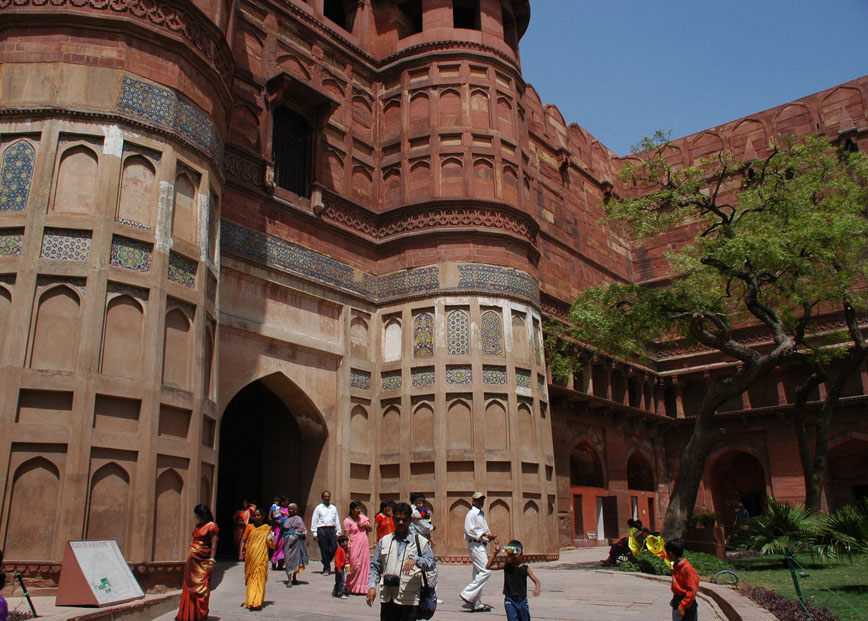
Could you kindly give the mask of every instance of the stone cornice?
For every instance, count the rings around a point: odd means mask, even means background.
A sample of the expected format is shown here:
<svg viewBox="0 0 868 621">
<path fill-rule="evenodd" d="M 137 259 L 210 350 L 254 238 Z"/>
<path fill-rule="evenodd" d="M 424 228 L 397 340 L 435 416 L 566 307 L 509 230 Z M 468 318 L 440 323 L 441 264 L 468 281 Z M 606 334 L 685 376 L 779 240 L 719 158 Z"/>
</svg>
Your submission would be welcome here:
<svg viewBox="0 0 868 621">
<path fill-rule="evenodd" d="M 519 238 L 535 248 L 539 226 L 529 215 L 502 204 L 481 202 L 474 200 L 440 200 L 401 208 L 378 214 L 353 204 L 336 194 L 324 192 L 324 209 L 320 215 L 322 219 L 363 235 L 375 242 L 387 241 L 407 234 L 457 228 L 485 229 L 505 233 Z"/>
<path fill-rule="evenodd" d="M 234 71 L 234 61 L 231 50 L 222 33 L 194 4 L 176 0 L 0 0 L 0 10 L 10 12 L 3 16 L 6 20 L 13 14 L 39 14 L 41 20 L 46 17 L 46 11 L 69 14 L 86 15 L 90 12 L 104 20 L 106 16 L 128 18 L 147 24 L 149 30 L 156 29 L 173 38 L 180 37 L 203 57 L 220 76 L 226 93 L 230 92 Z"/>
</svg>

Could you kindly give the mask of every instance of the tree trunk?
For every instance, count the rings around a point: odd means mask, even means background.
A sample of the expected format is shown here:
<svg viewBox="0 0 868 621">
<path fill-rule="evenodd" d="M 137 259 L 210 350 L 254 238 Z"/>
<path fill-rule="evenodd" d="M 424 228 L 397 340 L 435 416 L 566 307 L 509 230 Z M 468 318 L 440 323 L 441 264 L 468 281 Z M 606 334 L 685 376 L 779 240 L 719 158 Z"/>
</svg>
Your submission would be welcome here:
<svg viewBox="0 0 868 621">
<path fill-rule="evenodd" d="M 717 405 L 707 407 L 703 403 L 703 408 L 698 417 L 690 439 L 684 449 L 677 477 L 671 493 L 661 535 L 666 541 L 681 537 L 686 527 L 688 519 L 692 512 L 708 456 L 722 434 L 713 421 Z"/>
</svg>

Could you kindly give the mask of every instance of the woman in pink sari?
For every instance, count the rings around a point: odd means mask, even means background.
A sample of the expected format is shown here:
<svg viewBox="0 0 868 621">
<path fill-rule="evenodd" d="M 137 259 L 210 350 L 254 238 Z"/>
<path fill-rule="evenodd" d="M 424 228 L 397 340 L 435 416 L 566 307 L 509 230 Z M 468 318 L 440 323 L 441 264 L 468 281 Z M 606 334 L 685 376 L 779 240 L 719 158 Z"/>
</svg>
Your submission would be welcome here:
<svg viewBox="0 0 868 621">
<path fill-rule="evenodd" d="M 271 506 L 270 517 L 272 527 L 272 531 L 275 543 L 275 549 L 271 559 L 272 569 L 284 569 L 283 533 L 281 526 L 283 520 L 289 516 L 288 506 L 289 502 L 285 496 L 280 496 L 275 498 L 275 503 Z"/>
<path fill-rule="evenodd" d="M 354 594 L 368 594 L 368 580 L 370 564 L 370 550 L 368 534 L 372 529 L 370 521 L 362 512 L 362 504 L 358 501 L 351 501 L 350 506 L 350 515 L 345 518 L 343 526 L 345 534 L 349 537 L 349 556 L 350 572 L 345 584 L 346 592 Z"/>
</svg>

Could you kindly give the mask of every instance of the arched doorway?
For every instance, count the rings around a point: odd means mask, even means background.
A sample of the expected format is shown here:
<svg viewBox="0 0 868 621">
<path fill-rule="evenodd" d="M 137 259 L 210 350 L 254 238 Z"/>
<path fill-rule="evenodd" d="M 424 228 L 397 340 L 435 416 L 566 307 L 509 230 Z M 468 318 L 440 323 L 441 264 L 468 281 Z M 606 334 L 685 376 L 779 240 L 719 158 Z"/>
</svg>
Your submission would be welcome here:
<svg viewBox="0 0 868 621">
<path fill-rule="evenodd" d="M 846 505 L 855 503 L 868 498 L 868 440 L 856 439 L 849 439 L 832 447 L 829 452 L 826 476 L 826 494 L 829 511 L 835 511 Z"/>
<path fill-rule="evenodd" d="M 581 442 L 574 447 L 570 455 L 570 476 L 573 516 L 573 533 L 575 539 L 603 540 L 611 534 L 617 533 L 617 499 L 606 492 L 603 466 L 599 452 L 587 442 Z"/>
<path fill-rule="evenodd" d="M 713 462 L 710 472 L 711 488 L 715 511 L 726 526 L 733 525 L 739 501 L 743 504 L 752 517 L 762 512 L 766 497 L 765 471 L 759 460 L 751 454 L 741 451 L 732 451 L 722 455 Z"/>
<path fill-rule="evenodd" d="M 641 453 L 635 450 L 627 459 L 627 483 L 630 499 L 631 517 L 641 520 L 644 526 L 652 530 L 656 530 L 656 500 L 654 474 L 650 461 Z"/>
<path fill-rule="evenodd" d="M 224 411 L 220 425 L 219 470 L 217 492 L 216 518 L 223 534 L 219 544 L 221 554 L 233 555 L 233 514 L 240 506 L 242 500 L 256 501 L 257 505 L 267 510 L 275 495 L 285 495 L 299 506 L 299 512 L 308 521 L 322 489 L 326 484 L 325 468 L 319 466 L 326 463 L 325 449 L 327 430 L 322 417 L 304 393 L 283 374 L 276 373 L 248 384 L 235 395 Z"/>
</svg>

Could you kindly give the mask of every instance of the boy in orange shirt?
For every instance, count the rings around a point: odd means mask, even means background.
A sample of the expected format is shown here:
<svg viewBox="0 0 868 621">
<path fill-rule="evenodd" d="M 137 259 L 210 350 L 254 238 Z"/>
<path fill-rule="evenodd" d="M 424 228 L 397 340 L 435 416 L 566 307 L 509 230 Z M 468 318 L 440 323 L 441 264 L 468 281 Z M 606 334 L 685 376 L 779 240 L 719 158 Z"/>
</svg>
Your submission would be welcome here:
<svg viewBox="0 0 868 621">
<path fill-rule="evenodd" d="M 342 599 L 347 599 L 345 587 L 345 574 L 349 571 L 350 567 L 348 559 L 349 541 L 347 536 L 342 535 L 337 538 L 338 548 L 334 556 L 335 570 L 335 585 L 332 594 L 333 597 L 338 597 Z"/>
<path fill-rule="evenodd" d="M 698 621 L 698 608 L 696 597 L 698 593 L 700 578 L 697 572 L 683 556 L 683 544 L 680 538 L 666 542 L 664 548 L 667 559 L 673 563 L 671 589 L 673 593 L 673 598 L 670 604 L 673 609 L 672 617 L 673 621 Z"/>
</svg>

